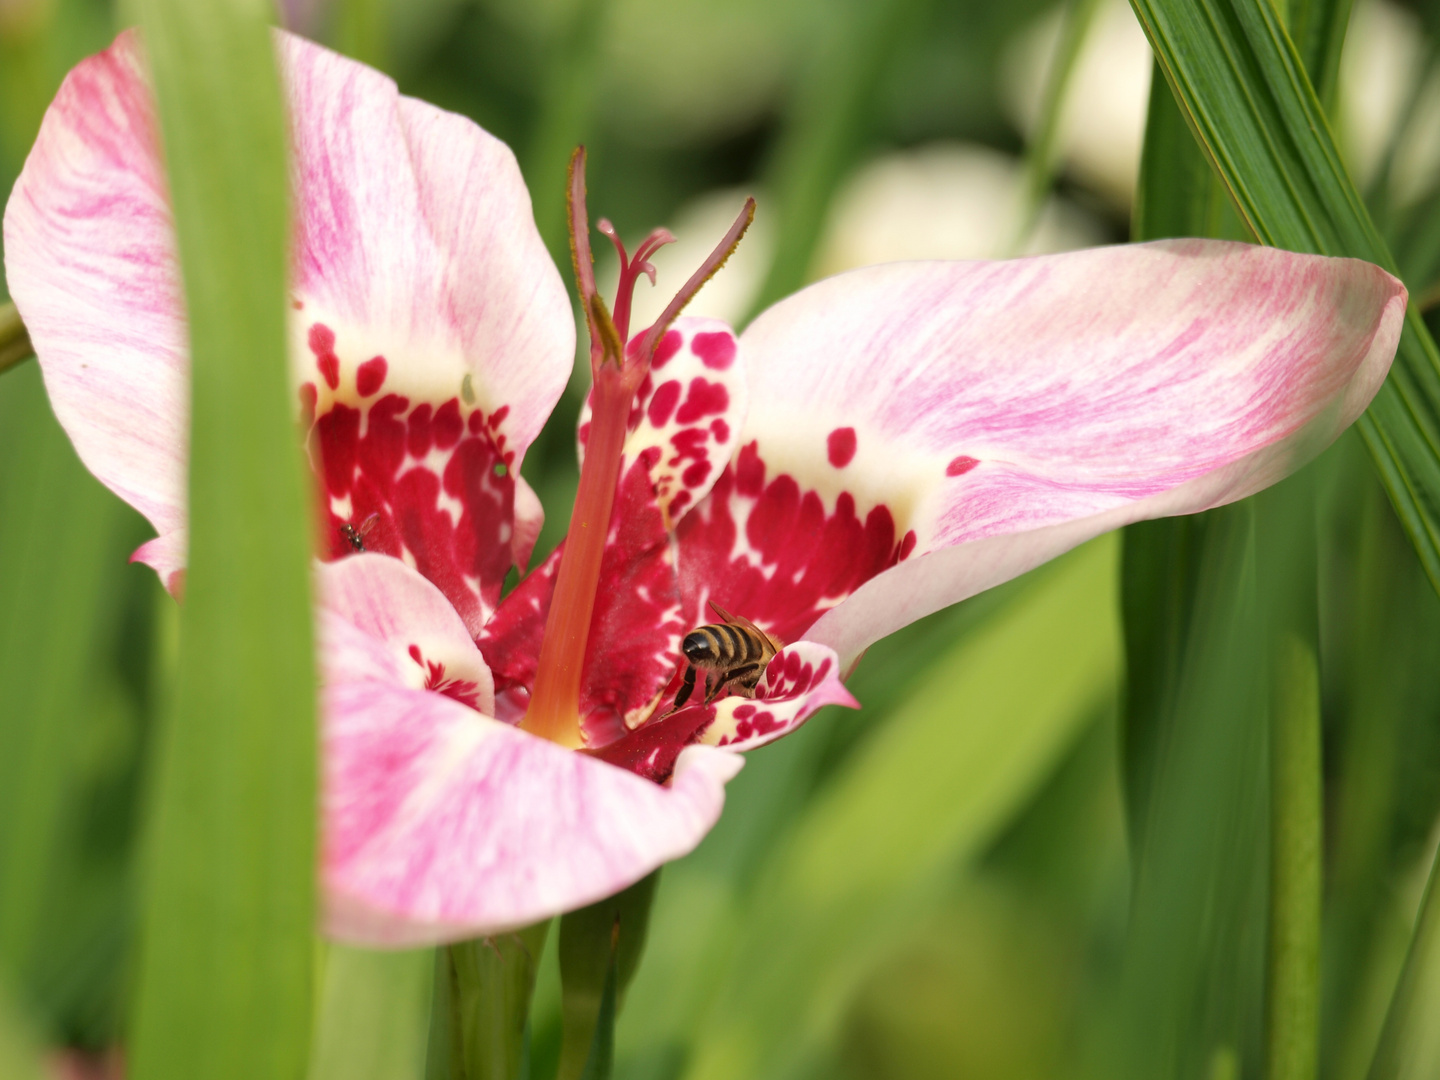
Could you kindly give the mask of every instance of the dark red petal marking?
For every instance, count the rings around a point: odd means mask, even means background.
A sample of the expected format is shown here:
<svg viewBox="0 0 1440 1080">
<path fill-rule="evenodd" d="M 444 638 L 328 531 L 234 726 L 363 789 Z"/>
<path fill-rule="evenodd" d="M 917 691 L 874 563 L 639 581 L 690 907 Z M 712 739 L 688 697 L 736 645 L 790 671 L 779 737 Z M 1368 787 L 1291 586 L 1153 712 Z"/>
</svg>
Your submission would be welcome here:
<svg viewBox="0 0 1440 1080">
<path fill-rule="evenodd" d="M 334 351 L 335 336 L 332 330 L 323 324 L 317 323 L 311 326 L 308 336 L 309 347 L 316 358 L 316 366 L 329 388 L 333 390 L 339 386 L 339 360 Z"/>
<path fill-rule="evenodd" d="M 730 334 L 721 332 L 697 333 L 692 344 L 692 349 L 701 359 L 705 366 L 713 370 L 726 370 L 733 364 L 737 351 L 736 339 Z"/>
<path fill-rule="evenodd" d="M 846 467 L 854 458 L 858 443 L 854 427 L 842 427 L 834 430 L 827 436 L 827 453 L 830 464 L 838 469 Z"/>
<path fill-rule="evenodd" d="M 724 413 L 730 405 L 729 391 L 724 384 L 712 383 L 698 377 L 691 381 L 685 401 L 676 414 L 676 420 L 681 424 L 689 424 L 707 415 Z"/>
<path fill-rule="evenodd" d="M 635 720 L 671 676 L 679 661 L 679 639 L 691 628 L 679 618 L 680 599 L 668 537 L 643 464 L 637 461 L 628 468 L 618 487 L 587 644 L 581 684 L 580 709 L 589 746 L 603 746 L 625 735 L 627 713 Z M 507 596 L 477 641 L 494 677 L 498 711 L 521 712 L 534 683 L 540 647 L 562 549 L 558 549 Z"/>
<path fill-rule="evenodd" d="M 627 769 L 660 784 L 666 782 L 673 772 L 676 760 L 685 747 L 695 743 L 714 717 L 714 707 L 692 706 L 629 732 L 603 748 L 582 751 L 618 767 Z"/>
<path fill-rule="evenodd" d="M 473 709 L 479 710 L 479 685 L 474 681 L 450 677 L 442 663 L 429 660 L 424 656 L 418 645 L 412 643 L 408 648 L 409 655 L 426 675 L 425 689 L 433 691 L 450 697 Z"/>
<path fill-rule="evenodd" d="M 658 376 L 647 375 L 638 388 L 628 420 L 625 460 L 644 460 L 650 471 L 659 504 L 670 526 L 705 495 L 734 450 L 736 426 L 744 414 L 745 389 L 733 333 L 727 329 L 711 330 L 703 327 L 723 325 L 711 320 L 683 320 L 661 340 L 671 354 L 666 371 Z M 730 361 L 721 372 L 708 365 L 694 346 L 703 339 L 711 356 L 729 355 Z M 582 452 L 588 450 L 591 402 L 587 402 L 578 430 Z"/>
<path fill-rule="evenodd" d="M 655 391 L 650 400 L 646 414 L 651 424 L 656 427 L 662 427 L 669 421 L 680 398 L 682 387 L 678 380 L 670 380 L 661 384 Z"/>
<path fill-rule="evenodd" d="M 324 558 L 341 558 L 355 551 L 340 526 L 356 527 L 374 514 L 377 519 L 362 540 L 367 550 L 404 558 L 448 597 L 472 634 L 477 634 L 496 604 L 512 558 L 510 543 L 513 527 L 514 481 L 507 468 L 497 477 L 494 467 L 509 464 L 499 438 L 482 419 L 471 429 L 458 398 L 434 406 L 391 393 L 355 407 L 338 401 L 314 420 L 310 436 L 311 459 L 319 476 L 328 543 L 321 543 Z"/>
<path fill-rule="evenodd" d="M 956 457 L 949 462 L 946 468 L 946 476 L 951 477 L 960 476 L 970 471 L 979 464 L 979 460 L 969 456 L 963 455 Z"/>
<path fill-rule="evenodd" d="M 680 348 L 683 342 L 683 336 L 677 331 L 672 329 L 666 332 L 657 346 L 650 367 L 652 372 L 661 368 L 672 358 Z M 638 334 L 627 347 L 627 352 L 631 346 L 637 346 L 642 337 Z"/>
<path fill-rule="evenodd" d="M 360 365 L 357 371 L 356 384 L 358 393 L 363 397 L 371 396 L 382 387 L 386 377 L 388 369 L 387 363 L 383 356 L 376 356 Z"/>
<path fill-rule="evenodd" d="M 820 615 L 898 559 L 901 545 L 890 509 L 882 504 L 860 511 L 851 493 L 841 492 L 828 512 L 818 492 L 803 489 L 788 473 L 770 477 L 753 441 L 721 475 L 709 497 L 681 521 L 677 529 L 680 583 L 686 619 L 692 626 L 709 621 L 703 607 L 709 599 L 752 620 L 785 641 L 796 641 Z"/>
</svg>

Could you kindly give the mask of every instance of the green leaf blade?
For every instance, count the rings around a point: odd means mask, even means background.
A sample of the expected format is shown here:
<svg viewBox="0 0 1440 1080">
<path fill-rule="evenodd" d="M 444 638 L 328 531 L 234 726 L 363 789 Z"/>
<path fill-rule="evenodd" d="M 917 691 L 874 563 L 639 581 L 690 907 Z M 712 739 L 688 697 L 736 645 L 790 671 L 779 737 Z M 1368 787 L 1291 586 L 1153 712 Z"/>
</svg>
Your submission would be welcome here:
<svg viewBox="0 0 1440 1080">
<path fill-rule="evenodd" d="M 1203 0 L 1184 4 L 1160 0 L 1131 0 L 1159 64 L 1187 120 L 1247 224 L 1262 242 L 1296 251 L 1364 258 L 1396 273 L 1396 264 L 1347 174 L 1320 101 L 1307 78 L 1301 58 L 1272 7 L 1263 0 Z M 1390 378 L 1360 426 L 1398 513 L 1436 589 L 1440 586 L 1440 355 L 1417 313 L 1409 313 Z"/>
<path fill-rule="evenodd" d="M 317 764 L 307 502 L 286 363 L 288 200 L 285 130 L 267 8 L 260 0 L 145 0 L 138 5 L 157 99 L 183 272 L 191 350 L 190 548 L 174 709 L 162 735 L 151 818 L 133 1059 L 134 1075 L 145 1079 L 300 1078 L 306 1069 L 313 995 Z"/>
</svg>

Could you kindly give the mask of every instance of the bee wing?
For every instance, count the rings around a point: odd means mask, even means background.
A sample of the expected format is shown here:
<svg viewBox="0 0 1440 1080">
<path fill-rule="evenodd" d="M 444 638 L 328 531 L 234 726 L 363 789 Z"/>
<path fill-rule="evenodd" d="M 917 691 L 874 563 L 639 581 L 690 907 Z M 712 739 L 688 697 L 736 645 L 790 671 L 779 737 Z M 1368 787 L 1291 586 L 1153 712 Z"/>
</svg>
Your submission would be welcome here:
<svg viewBox="0 0 1440 1080">
<path fill-rule="evenodd" d="M 708 604 L 721 618 L 725 622 L 740 627 L 749 629 L 771 644 L 774 651 L 778 653 L 784 647 L 780 641 L 744 617 L 731 614 L 711 599 Z"/>
</svg>

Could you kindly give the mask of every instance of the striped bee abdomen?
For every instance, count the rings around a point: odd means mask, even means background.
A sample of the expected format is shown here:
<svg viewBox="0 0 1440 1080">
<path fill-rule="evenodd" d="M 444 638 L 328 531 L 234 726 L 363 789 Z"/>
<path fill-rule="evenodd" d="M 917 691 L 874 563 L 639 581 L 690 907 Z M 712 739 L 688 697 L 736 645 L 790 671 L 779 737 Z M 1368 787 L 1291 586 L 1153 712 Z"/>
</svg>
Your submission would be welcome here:
<svg viewBox="0 0 1440 1080">
<path fill-rule="evenodd" d="M 722 691 L 752 698 L 767 664 L 780 648 L 780 644 L 747 619 L 730 615 L 711 600 L 710 605 L 725 622 L 700 626 L 685 636 L 680 647 L 688 664 L 671 710 L 679 710 L 689 701 L 697 680 L 697 672 L 703 672 L 704 702 L 708 706 Z"/>
<path fill-rule="evenodd" d="M 742 628 L 727 624 L 711 624 L 698 628 L 687 635 L 682 642 L 682 650 L 688 662 L 704 668 L 727 668 L 758 661 L 766 655 L 765 641 Z"/>
</svg>

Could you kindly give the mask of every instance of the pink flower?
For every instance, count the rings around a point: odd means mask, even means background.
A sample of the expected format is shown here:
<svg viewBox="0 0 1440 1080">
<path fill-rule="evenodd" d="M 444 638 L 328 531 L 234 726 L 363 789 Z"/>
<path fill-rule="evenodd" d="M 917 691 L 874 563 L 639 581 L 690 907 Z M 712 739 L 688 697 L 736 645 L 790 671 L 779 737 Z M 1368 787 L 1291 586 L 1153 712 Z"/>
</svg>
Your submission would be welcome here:
<svg viewBox="0 0 1440 1080">
<path fill-rule="evenodd" d="M 1401 283 L 1369 264 L 1198 240 L 1120 247 L 1000 263 L 908 263 L 868 268 L 820 282 L 766 311 L 739 337 L 717 321 L 681 318 L 626 340 L 630 291 L 660 233 L 627 262 L 613 320 L 593 294 L 581 174 L 573 191 L 583 298 L 592 332 L 593 410 L 580 431 L 588 453 L 570 541 L 502 600 L 502 579 L 534 546 L 542 511 L 518 468 L 566 382 L 575 346 L 571 302 L 533 227 L 529 200 L 509 149 L 466 120 L 399 95 L 385 77 L 295 37 L 278 36 L 294 142 L 293 372 L 320 498 L 326 923 L 336 936 L 382 944 L 448 940 L 526 924 L 612 893 L 694 846 L 715 820 L 740 751 L 776 739 L 826 703 L 854 704 L 839 679 L 875 639 L 1130 521 L 1212 507 L 1262 489 L 1323 447 L 1363 410 L 1387 373 L 1407 300 Z M 175 252 L 150 96 L 132 35 L 74 70 L 53 105 L 5 214 L 6 272 L 39 354 L 54 409 L 92 472 L 150 519 L 159 535 L 135 553 L 179 593 L 185 554 L 186 338 Z M 754 690 L 668 712 L 682 675 L 681 639 L 710 621 L 713 601 L 786 643 Z M 744 221 L 696 277 L 713 271 Z"/>
</svg>

